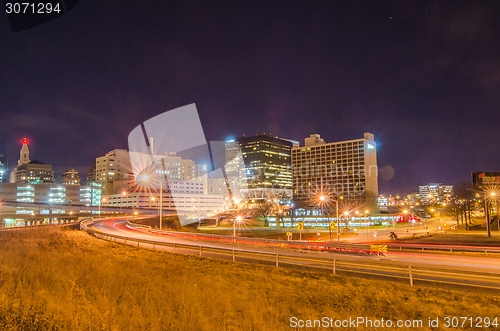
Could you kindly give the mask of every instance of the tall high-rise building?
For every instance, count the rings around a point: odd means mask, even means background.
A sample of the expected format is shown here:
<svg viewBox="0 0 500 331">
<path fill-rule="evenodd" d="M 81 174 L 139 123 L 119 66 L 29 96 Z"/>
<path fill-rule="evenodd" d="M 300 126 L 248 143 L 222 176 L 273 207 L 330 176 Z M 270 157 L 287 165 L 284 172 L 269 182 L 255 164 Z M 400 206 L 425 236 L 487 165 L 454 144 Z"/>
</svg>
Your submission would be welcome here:
<svg viewBox="0 0 500 331">
<path fill-rule="evenodd" d="M 4 183 L 8 182 L 8 159 L 2 155 L 0 153 L 0 183 Z"/>
<path fill-rule="evenodd" d="M 79 174 L 77 173 L 79 172 L 74 169 L 71 169 L 62 174 L 61 184 L 64 185 L 80 185 L 81 180 Z"/>
<path fill-rule="evenodd" d="M 373 134 L 365 133 L 363 138 L 352 140 L 328 143 L 316 133 L 305 139 L 305 146 L 292 148 L 293 190 L 293 199 L 301 205 L 315 205 L 319 196 L 328 195 L 349 207 L 376 206 L 378 193 L 378 177 L 376 151 L 376 145 Z"/>
<path fill-rule="evenodd" d="M 246 198 L 260 199 L 264 199 L 272 195 L 276 195 L 291 198 L 292 190 L 291 153 L 292 148 L 296 142 L 286 139 L 279 138 L 266 133 L 260 133 L 254 136 L 242 136 L 233 141 L 226 142 L 226 168 L 229 178 L 232 173 L 238 173 L 240 191 Z M 241 153 L 243 163 L 238 160 L 237 153 Z"/>
</svg>

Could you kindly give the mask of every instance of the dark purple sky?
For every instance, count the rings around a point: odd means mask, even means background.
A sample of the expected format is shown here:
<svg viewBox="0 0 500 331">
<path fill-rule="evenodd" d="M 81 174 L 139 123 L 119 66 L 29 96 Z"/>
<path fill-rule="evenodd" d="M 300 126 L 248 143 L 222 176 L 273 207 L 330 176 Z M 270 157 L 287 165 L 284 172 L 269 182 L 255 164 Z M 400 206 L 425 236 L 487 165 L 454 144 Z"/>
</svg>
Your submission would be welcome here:
<svg viewBox="0 0 500 331">
<path fill-rule="evenodd" d="M 404 193 L 428 182 L 452 183 L 469 179 L 472 171 L 500 171 L 500 1 L 430 1 L 420 2 L 398 1 L 164 1 L 82 0 L 72 11 L 49 23 L 15 34 L 11 32 L 6 14 L 0 14 L 0 152 L 9 157 L 11 166 L 17 161 L 22 137 L 30 138 L 31 157 L 53 165 L 57 173 L 70 168 L 85 172 L 95 158 L 115 148 L 127 148 L 127 136 L 134 127 L 155 115 L 186 104 L 196 103 L 208 141 L 264 131 L 303 142 L 305 136 L 317 132 L 328 141 L 359 138 L 367 131 L 374 133 L 378 146 L 378 164 L 382 171 L 379 182 L 381 193 Z M 389 179 L 389 166 L 395 175 Z"/>
</svg>

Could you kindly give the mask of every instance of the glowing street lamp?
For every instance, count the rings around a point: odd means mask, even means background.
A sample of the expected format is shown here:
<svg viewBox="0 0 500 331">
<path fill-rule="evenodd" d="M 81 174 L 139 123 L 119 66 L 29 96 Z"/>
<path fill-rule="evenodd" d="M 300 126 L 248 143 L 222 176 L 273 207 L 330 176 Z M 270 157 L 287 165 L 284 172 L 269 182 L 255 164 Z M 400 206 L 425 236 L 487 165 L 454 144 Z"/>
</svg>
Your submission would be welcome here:
<svg viewBox="0 0 500 331">
<path fill-rule="evenodd" d="M 99 218 L 101 215 L 101 206 L 102 202 L 105 202 L 106 200 L 106 198 L 101 198 L 99 201 Z"/>
<path fill-rule="evenodd" d="M 330 201 L 335 203 L 336 205 L 336 224 L 337 222 L 336 231 L 337 241 L 339 241 L 339 205 L 338 200 L 333 199 L 324 195 L 320 195 L 319 198 L 318 198 L 322 208 L 322 212 L 323 210 L 323 205 L 326 203 L 330 202 Z"/>
<path fill-rule="evenodd" d="M 487 231 L 487 236 L 490 237 L 491 237 L 491 231 L 489 215 L 489 201 L 487 200 L 491 200 L 490 201 L 496 198 L 497 194 L 497 192 L 495 191 L 490 191 L 488 195 L 486 192 L 484 200 L 485 202 L 485 215 Z"/>
<path fill-rule="evenodd" d="M 236 224 L 237 222 L 239 226 L 242 222 L 242 218 L 243 220 L 242 216 L 238 215 L 233 221 L 233 242 L 235 242 L 236 238 Z"/>
<path fill-rule="evenodd" d="M 124 199 L 127 194 L 127 193 L 128 192 L 124 191 L 121 193 L 122 197 L 120 200 L 121 200 L 120 207 L 120 214 L 122 210 L 122 206 L 124 202 Z"/>
<path fill-rule="evenodd" d="M 370 211 L 366 210 L 364 212 L 365 217 L 365 221 L 366 233 L 367 243 L 369 240 L 369 221 L 368 216 L 369 212 Z"/>
<path fill-rule="evenodd" d="M 348 211 L 346 211 L 343 213 L 344 216 L 345 226 L 347 230 L 348 218 L 350 212 Z"/>
<path fill-rule="evenodd" d="M 157 180 L 146 174 L 141 174 L 143 175 L 138 176 L 138 181 L 144 185 L 150 185 L 151 183 L 155 183 L 159 184 L 159 190 L 160 194 L 159 199 L 159 210 L 160 226 L 160 230 L 162 230 L 162 226 L 163 196 L 163 185 L 162 181 L 158 180 Z M 153 202 L 154 201 L 154 197 L 152 197 Z"/>
</svg>

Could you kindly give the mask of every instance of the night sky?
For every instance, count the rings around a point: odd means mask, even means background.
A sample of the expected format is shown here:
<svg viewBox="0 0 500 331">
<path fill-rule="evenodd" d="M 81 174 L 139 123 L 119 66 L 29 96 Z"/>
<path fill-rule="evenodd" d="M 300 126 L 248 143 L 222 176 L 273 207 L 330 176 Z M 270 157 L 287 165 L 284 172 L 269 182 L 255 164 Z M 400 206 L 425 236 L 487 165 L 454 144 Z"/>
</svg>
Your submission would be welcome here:
<svg viewBox="0 0 500 331">
<path fill-rule="evenodd" d="M 378 145 L 379 185 L 381 193 L 403 194 L 431 181 L 450 184 L 469 179 L 471 171 L 500 171 L 500 1 L 428 1 L 424 2 L 394 1 L 162 1 L 82 0 L 75 8 L 55 21 L 13 34 L 4 11 L 0 15 L 0 152 L 8 157 L 11 166 L 17 162 L 23 136 L 30 138 L 31 158 L 53 165 L 57 175 L 70 168 L 77 168 L 83 178 L 96 157 L 116 148 L 127 148 L 128 133 L 143 121 L 168 110 L 192 103 L 196 104 L 208 140 L 225 140 L 232 137 L 263 132 L 301 141 L 311 133 L 318 133 L 327 141 L 362 138 L 364 132 L 373 132 Z"/>
</svg>

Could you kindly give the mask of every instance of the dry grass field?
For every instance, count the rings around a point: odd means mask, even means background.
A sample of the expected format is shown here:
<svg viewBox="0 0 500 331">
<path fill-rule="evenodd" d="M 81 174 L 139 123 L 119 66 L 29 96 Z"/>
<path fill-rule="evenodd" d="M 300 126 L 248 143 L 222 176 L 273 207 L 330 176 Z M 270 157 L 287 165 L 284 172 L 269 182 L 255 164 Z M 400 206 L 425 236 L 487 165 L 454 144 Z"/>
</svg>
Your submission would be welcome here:
<svg viewBox="0 0 500 331">
<path fill-rule="evenodd" d="M 416 287 L 384 282 L 322 275 L 194 257 L 148 251 L 103 241 L 76 230 L 46 229 L 0 232 L 0 330 L 184 330 L 188 331 L 207 330 L 298 330 L 290 326 L 290 318 L 295 316 L 299 319 L 317 319 L 326 316 L 336 319 L 363 316 L 371 318 L 400 319 L 422 319 L 426 325 L 428 317 L 463 316 L 499 316 L 500 297 Z M 357 330 L 371 330 L 375 328 L 358 327 Z"/>
</svg>

